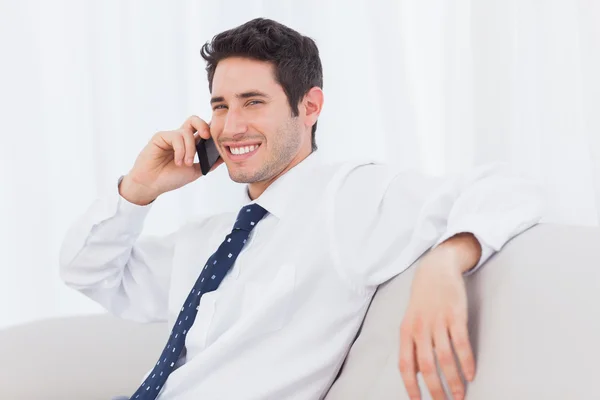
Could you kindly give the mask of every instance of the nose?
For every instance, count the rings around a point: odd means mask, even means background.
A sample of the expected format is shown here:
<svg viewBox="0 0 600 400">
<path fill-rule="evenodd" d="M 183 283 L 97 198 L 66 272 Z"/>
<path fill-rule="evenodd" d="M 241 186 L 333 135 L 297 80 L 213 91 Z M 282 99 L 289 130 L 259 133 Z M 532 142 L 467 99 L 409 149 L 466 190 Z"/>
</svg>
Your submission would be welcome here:
<svg viewBox="0 0 600 400">
<path fill-rule="evenodd" d="M 247 129 L 247 121 L 243 117 L 240 112 L 232 108 L 228 111 L 223 130 L 223 134 L 227 137 L 233 137 L 237 135 L 246 133 Z"/>
</svg>

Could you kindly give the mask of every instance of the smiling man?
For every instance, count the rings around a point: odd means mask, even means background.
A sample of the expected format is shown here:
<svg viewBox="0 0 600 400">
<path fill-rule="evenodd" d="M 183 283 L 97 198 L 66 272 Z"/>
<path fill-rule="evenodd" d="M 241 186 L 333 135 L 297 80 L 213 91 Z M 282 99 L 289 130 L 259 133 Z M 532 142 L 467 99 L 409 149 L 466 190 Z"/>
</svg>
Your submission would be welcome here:
<svg viewBox="0 0 600 400">
<path fill-rule="evenodd" d="M 541 198 L 534 187 L 496 167 L 485 166 L 455 178 L 439 179 L 368 162 L 330 163 L 316 151 L 316 126 L 324 102 L 321 61 L 314 41 L 272 20 L 257 19 L 218 35 L 201 50 L 207 66 L 212 112 L 210 124 L 193 115 L 177 130 L 156 133 L 137 158 L 131 170 L 75 224 L 66 237 L 61 254 L 61 274 L 66 283 L 104 306 L 114 315 L 139 322 L 168 321 L 171 331 L 164 348 L 131 399 L 322 399 L 337 375 L 378 286 L 400 273 L 421 257 L 412 287 L 410 304 L 399 332 L 399 370 L 411 399 L 421 398 L 415 375 L 421 372 L 434 400 L 445 396 L 435 362 L 436 354 L 455 400 L 464 398 L 465 390 L 461 374 L 471 381 L 476 372 L 467 329 L 467 300 L 462 276 L 475 270 L 510 239 L 540 220 Z M 225 164 L 231 180 L 246 184 L 246 198 L 238 211 L 191 221 L 174 233 L 158 239 L 141 236 L 143 223 L 155 200 L 165 192 L 179 188 L 203 176 L 194 160 L 196 141 L 213 137 L 222 158 L 212 168 Z M 454 362 L 453 345 L 459 362 Z"/>
<path fill-rule="evenodd" d="M 314 77 L 309 90 L 301 94 L 305 101 L 291 109 L 286 93 L 280 83 L 276 81 L 272 62 L 228 55 L 212 54 L 206 48 L 204 55 L 214 70 L 209 67 L 209 81 L 212 94 L 211 103 L 213 114 L 211 122 L 211 130 L 215 135 L 222 154 L 226 154 L 225 161 L 228 165 L 229 177 L 236 182 L 249 183 L 249 193 L 251 198 L 256 198 L 273 182 L 308 156 L 312 150 L 311 137 L 301 134 L 308 124 L 315 124 L 323 104 L 322 79 L 320 75 Z M 299 87 L 301 83 L 290 78 L 290 84 L 299 99 L 301 91 Z M 304 117 L 298 116 L 300 107 Z"/>
</svg>

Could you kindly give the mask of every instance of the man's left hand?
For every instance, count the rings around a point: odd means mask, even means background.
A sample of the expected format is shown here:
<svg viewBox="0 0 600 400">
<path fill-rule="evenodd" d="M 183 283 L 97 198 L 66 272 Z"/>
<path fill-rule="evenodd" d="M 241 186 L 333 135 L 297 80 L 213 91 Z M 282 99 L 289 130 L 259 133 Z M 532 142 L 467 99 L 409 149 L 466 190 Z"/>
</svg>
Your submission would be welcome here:
<svg viewBox="0 0 600 400">
<path fill-rule="evenodd" d="M 481 251 L 480 246 L 476 249 L 462 239 L 457 239 L 455 247 L 448 243 L 444 243 L 425 255 L 420 261 L 413 280 L 408 308 L 401 326 L 400 339 L 400 353 L 399 368 L 406 388 L 411 400 L 421 399 L 416 373 L 421 372 L 424 380 L 434 400 L 442 400 L 446 398 L 436 364 L 436 355 L 440 367 L 455 400 L 464 400 L 465 390 L 460 370 L 468 381 L 472 381 L 475 373 L 475 364 L 467 327 L 467 296 L 462 272 L 474 265 L 466 265 L 472 262 L 477 251 Z M 472 235 L 466 240 L 477 240 Z M 458 364 L 455 359 L 455 352 L 458 359 Z"/>
</svg>

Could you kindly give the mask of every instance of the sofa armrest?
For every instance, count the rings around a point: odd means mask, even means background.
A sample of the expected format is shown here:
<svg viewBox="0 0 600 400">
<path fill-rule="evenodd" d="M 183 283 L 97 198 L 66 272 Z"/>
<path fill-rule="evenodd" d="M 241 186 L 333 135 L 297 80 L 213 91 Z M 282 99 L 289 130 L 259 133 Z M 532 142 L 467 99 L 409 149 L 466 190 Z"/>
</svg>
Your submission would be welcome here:
<svg viewBox="0 0 600 400">
<path fill-rule="evenodd" d="M 2 359 L 0 366 L 0 399 L 30 400 L 99 399 L 105 400 L 118 395 L 129 395 L 135 391 L 145 373 L 152 367 L 166 340 L 168 333 L 167 324 L 139 324 L 122 320 L 104 314 L 98 315 L 49 319 L 13 327 L 0 331 L 0 352 Z"/>
</svg>

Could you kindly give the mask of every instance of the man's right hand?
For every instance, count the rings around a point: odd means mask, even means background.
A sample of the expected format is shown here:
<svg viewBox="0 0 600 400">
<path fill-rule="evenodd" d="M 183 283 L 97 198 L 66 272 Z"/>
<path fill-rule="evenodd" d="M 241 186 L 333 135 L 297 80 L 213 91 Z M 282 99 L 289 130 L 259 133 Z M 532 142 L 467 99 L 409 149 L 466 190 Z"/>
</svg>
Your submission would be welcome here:
<svg viewBox="0 0 600 400">
<path fill-rule="evenodd" d="M 119 187 L 120 195 L 128 201 L 135 204 L 142 205 L 150 204 L 161 194 L 181 187 L 198 179 L 202 174 L 199 163 L 193 163 L 196 152 L 196 143 L 201 138 L 210 139 L 210 129 L 208 124 L 197 116 L 192 116 L 177 130 L 156 133 L 138 156 L 132 169 L 123 179 Z M 211 169 L 211 171 L 224 162 L 220 158 Z"/>
</svg>

